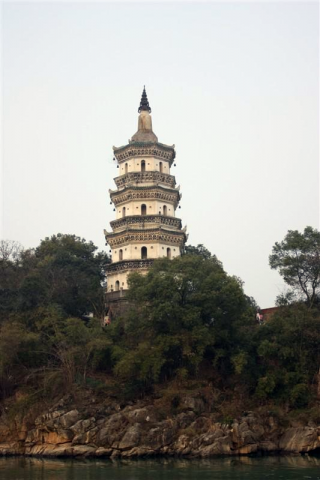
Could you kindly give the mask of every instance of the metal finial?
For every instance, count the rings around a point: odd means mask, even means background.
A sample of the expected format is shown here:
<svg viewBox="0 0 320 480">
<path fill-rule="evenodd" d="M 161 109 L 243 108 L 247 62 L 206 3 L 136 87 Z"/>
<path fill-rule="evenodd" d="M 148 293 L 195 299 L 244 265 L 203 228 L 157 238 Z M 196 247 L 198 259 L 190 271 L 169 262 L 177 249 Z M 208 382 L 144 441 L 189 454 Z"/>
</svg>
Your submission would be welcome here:
<svg viewBox="0 0 320 480">
<path fill-rule="evenodd" d="M 141 99 L 140 104 L 138 111 L 139 114 L 142 111 L 148 111 L 150 114 L 151 112 L 151 108 L 150 108 L 146 92 L 145 87 L 144 85 L 144 87 Z"/>
</svg>

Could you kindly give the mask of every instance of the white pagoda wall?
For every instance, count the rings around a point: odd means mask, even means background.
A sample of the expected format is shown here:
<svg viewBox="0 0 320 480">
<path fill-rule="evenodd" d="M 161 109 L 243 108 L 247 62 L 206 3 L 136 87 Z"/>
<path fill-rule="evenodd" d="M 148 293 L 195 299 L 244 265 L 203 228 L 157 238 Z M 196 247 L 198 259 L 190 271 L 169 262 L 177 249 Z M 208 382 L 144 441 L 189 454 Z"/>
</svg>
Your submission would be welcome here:
<svg viewBox="0 0 320 480">
<path fill-rule="evenodd" d="M 119 252 L 122 249 L 122 260 L 141 260 L 141 249 L 144 245 L 147 249 L 147 258 L 150 259 L 165 257 L 167 256 L 167 248 L 171 248 L 171 258 L 173 258 L 180 255 L 180 250 L 179 246 L 175 246 L 163 243 L 148 243 L 142 244 L 143 243 L 133 244 L 135 243 L 123 247 L 112 249 L 112 263 L 120 261 Z"/>
<path fill-rule="evenodd" d="M 109 273 L 108 276 L 108 285 L 107 292 L 117 291 L 122 289 L 125 290 L 128 288 L 127 280 L 128 274 L 128 272 L 125 272 L 119 273 L 118 272 L 114 274 Z M 139 274 L 146 274 L 148 270 L 144 270 L 140 269 L 138 271 Z M 116 281 L 119 281 L 119 289 L 116 288 Z"/>
<path fill-rule="evenodd" d="M 145 163 L 145 171 L 160 171 L 160 162 L 162 162 L 162 172 L 170 175 L 170 166 L 168 160 L 160 160 L 154 157 L 145 157 L 141 156 L 139 157 L 131 158 L 124 162 L 119 165 L 119 171 L 120 169 L 119 175 L 123 175 L 126 173 L 126 169 L 125 165 L 128 164 L 128 172 L 141 172 L 141 163 L 144 159 Z"/>
<path fill-rule="evenodd" d="M 141 215 L 141 206 L 144 204 L 147 208 L 147 215 L 158 215 L 160 211 L 163 214 L 163 207 L 167 205 L 167 216 L 175 217 L 175 210 L 173 205 L 167 202 L 155 200 L 145 201 L 138 200 L 136 201 L 129 201 L 116 207 L 116 219 L 123 218 L 123 207 L 125 207 L 126 214 L 125 216 L 137 215 Z"/>
</svg>

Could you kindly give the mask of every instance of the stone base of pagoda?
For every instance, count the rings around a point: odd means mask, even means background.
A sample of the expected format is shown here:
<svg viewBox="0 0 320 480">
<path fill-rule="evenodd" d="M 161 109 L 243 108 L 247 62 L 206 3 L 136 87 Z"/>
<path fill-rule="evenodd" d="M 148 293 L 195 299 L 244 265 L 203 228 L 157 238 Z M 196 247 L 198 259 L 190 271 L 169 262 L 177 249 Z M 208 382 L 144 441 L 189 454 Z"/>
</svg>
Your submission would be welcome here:
<svg viewBox="0 0 320 480">
<path fill-rule="evenodd" d="M 114 320 L 123 315 L 127 312 L 130 307 L 128 300 L 126 298 L 126 294 L 127 290 L 121 290 L 117 291 L 106 293 L 106 308 L 107 316 L 110 322 L 114 321 Z"/>
</svg>

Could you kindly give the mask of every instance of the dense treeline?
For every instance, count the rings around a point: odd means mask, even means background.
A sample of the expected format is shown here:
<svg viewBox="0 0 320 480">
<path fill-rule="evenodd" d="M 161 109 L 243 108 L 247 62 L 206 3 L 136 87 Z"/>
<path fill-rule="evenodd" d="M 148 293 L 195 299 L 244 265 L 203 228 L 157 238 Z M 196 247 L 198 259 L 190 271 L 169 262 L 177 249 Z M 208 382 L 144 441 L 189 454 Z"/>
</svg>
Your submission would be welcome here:
<svg viewBox="0 0 320 480">
<path fill-rule="evenodd" d="M 147 275 L 131 274 L 128 296 L 131 307 L 124 316 L 103 328 L 105 267 L 110 260 L 106 254 L 97 251 L 93 244 L 73 235 L 58 235 L 42 241 L 37 249 L 23 251 L 15 242 L 2 242 L 0 248 L 0 399 L 10 398 L 18 389 L 33 399 L 49 399 L 84 388 L 125 399 L 132 399 L 146 395 L 159 395 L 159 391 L 170 387 L 179 392 L 193 388 L 203 393 L 208 402 L 212 398 L 259 405 L 272 402 L 294 408 L 313 406 L 317 399 L 320 358 L 320 315 L 317 299 L 317 287 L 313 288 L 309 303 L 301 298 L 290 304 L 288 295 L 270 321 L 260 326 L 256 321 L 257 306 L 252 298 L 246 296 L 240 279 L 227 275 L 220 261 L 202 246 L 186 248 L 185 256 L 171 260 L 165 258 L 155 261 Z M 279 253 L 280 243 L 273 253 L 273 268 L 277 268 L 275 255 Z M 315 257 L 312 253 L 312 271 L 316 272 Z"/>
<path fill-rule="evenodd" d="M 97 248 L 93 244 L 73 235 L 58 235 L 42 241 L 37 249 L 24 251 L 14 242 L 1 242 L 0 251 L 0 396 L 5 397 L 13 393 L 16 388 L 26 387 L 29 392 L 45 396 L 70 389 L 79 375 L 85 380 L 88 367 L 92 370 L 100 351 L 106 346 L 107 340 L 100 326 L 101 320 L 104 316 L 104 296 L 105 266 L 111 260 L 105 253 L 96 253 Z"/>
</svg>

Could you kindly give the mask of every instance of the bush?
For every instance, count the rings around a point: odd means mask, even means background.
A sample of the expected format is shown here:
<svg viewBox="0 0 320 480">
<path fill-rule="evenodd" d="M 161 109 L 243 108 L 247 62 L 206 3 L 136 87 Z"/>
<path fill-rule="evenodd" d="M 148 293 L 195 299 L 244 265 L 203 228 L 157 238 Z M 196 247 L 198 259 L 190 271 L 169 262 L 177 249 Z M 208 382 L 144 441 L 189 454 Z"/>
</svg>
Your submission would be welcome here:
<svg viewBox="0 0 320 480">
<path fill-rule="evenodd" d="M 309 403 L 310 399 L 310 395 L 309 386 L 305 384 L 301 383 L 303 384 L 298 384 L 291 390 L 290 397 L 290 403 L 292 407 L 296 408 L 300 408 L 305 406 Z"/>
</svg>

